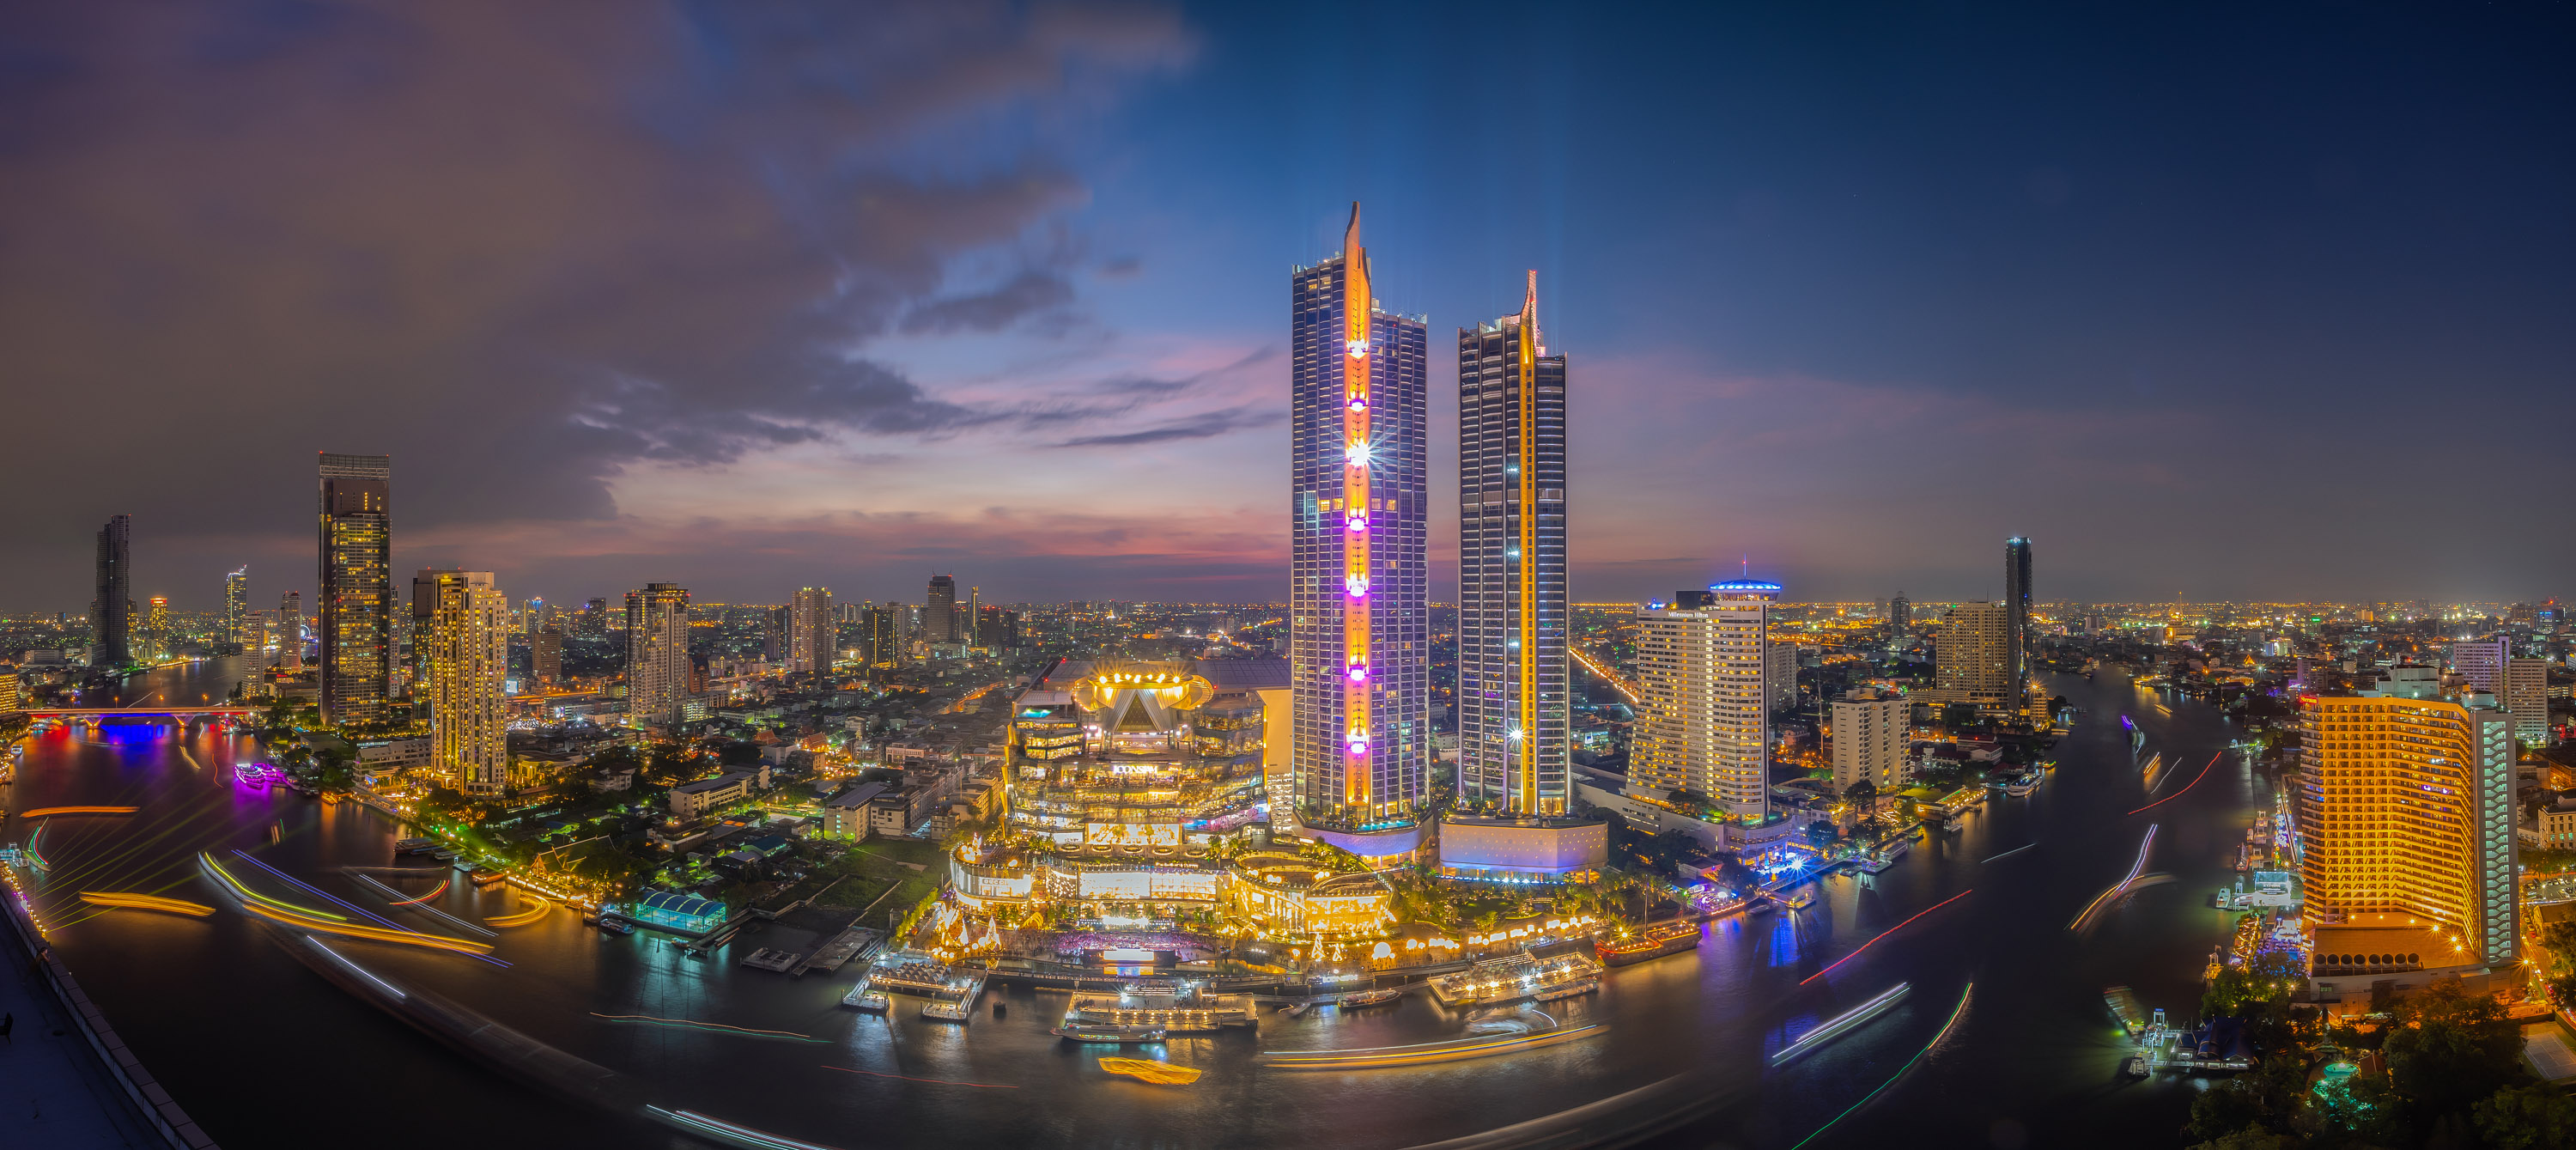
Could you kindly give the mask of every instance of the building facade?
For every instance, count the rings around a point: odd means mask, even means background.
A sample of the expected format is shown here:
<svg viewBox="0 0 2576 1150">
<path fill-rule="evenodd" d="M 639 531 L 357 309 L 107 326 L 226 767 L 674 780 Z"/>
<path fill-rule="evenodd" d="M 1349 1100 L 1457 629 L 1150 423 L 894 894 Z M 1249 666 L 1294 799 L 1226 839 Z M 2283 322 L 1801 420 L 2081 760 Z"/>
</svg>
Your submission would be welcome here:
<svg viewBox="0 0 2576 1150">
<path fill-rule="evenodd" d="M 2508 639 L 2497 637 L 2492 639 L 2455 641 L 2450 646 L 2450 660 L 2453 671 L 2465 678 L 2474 689 L 2500 696 L 2504 695 L 2507 666 L 2511 659 L 2511 647 Z"/>
<path fill-rule="evenodd" d="M 90 665 L 95 668 L 118 668 L 132 661 L 131 631 L 133 610 L 131 595 L 130 517 L 121 513 L 110 518 L 97 534 L 93 600 L 89 611 L 92 635 Z"/>
<path fill-rule="evenodd" d="M 2548 662 L 2541 659 L 2513 658 L 2507 660 L 2501 689 L 2497 693 L 2504 708 L 2512 717 L 2515 737 L 2521 742 L 2545 746 L 2549 736 L 2548 709 Z"/>
<path fill-rule="evenodd" d="M 2440 966 L 2513 964 L 2517 954 L 2515 751 L 2510 715 L 2483 691 L 2444 699 L 2431 669 L 2400 667 L 2376 692 L 2302 699 L 2304 731 L 2297 811 L 2303 841 L 2304 915 L 2312 922 L 2383 933 L 2408 929 L 2426 937 L 2422 944 L 2346 947 L 2319 937 L 2320 968 L 2385 967 L 2388 974 Z M 2355 950 L 2374 962 L 2328 961 Z"/>
<path fill-rule="evenodd" d="M 1387 843 L 1344 842 L 1361 854 L 1406 852 L 1418 845 L 1432 739 L 1429 711 L 1426 543 L 1428 442 L 1425 321 L 1385 311 L 1371 291 L 1371 271 L 1354 204 L 1342 255 L 1292 271 L 1291 529 L 1292 533 L 1291 652 L 1295 717 L 1292 771 L 1299 819 L 1351 833 L 1387 833 Z"/>
<path fill-rule="evenodd" d="M 1942 627 L 1936 639 L 1936 689 L 1925 701 L 1974 704 L 1982 710 L 2001 711 L 2011 707 L 2011 614 L 2006 605 L 1986 600 L 1957 604 L 1944 615 Z"/>
<path fill-rule="evenodd" d="M 831 674 L 838 647 L 838 627 L 828 587 L 803 587 L 796 592 L 789 607 L 786 666 L 791 673 Z"/>
<path fill-rule="evenodd" d="M 389 490 L 391 457 L 323 453 L 319 460 L 319 561 L 316 622 L 320 640 L 318 696 L 321 715 L 326 723 L 370 722 L 385 718 L 391 692 L 393 645 Z"/>
<path fill-rule="evenodd" d="M 898 623 L 902 605 L 888 605 L 867 610 L 861 620 L 861 658 L 872 667 L 890 668 L 901 666 L 905 646 Z"/>
<path fill-rule="evenodd" d="M 1458 331 L 1461 526 L 1458 660 L 1459 798 L 1466 803 L 1517 816 L 1559 816 L 1568 811 L 1569 713 L 1567 637 L 1567 377 L 1565 356 L 1549 354 L 1539 327 L 1535 271 L 1531 271 L 1520 312 Z"/>
<path fill-rule="evenodd" d="M 1798 681 L 1799 651 L 1797 643 L 1774 642 L 1766 645 L 1765 658 L 1765 685 L 1766 705 L 1775 712 L 1791 710 L 1796 707 L 1799 697 Z"/>
<path fill-rule="evenodd" d="M 934 645 L 954 644 L 961 640 L 958 634 L 955 581 L 951 575 L 934 575 L 929 581 L 922 615 L 921 640 Z"/>
<path fill-rule="evenodd" d="M 1638 614 L 1638 717 L 1630 778 L 1642 786 L 1701 794 L 1729 818 L 1756 823 L 1767 818 L 1768 700 L 1765 683 L 1768 612 L 1782 591 L 1781 585 L 1752 579 L 1711 584 L 1705 606 L 1688 609 L 1649 609 Z"/>
<path fill-rule="evenodd" d="M 2005 608 L 2006 612 L 2005 693 L 2000 705 L 2014 713 L 2023 709 L 2029 677 L 2029 649 L 2032 606 L 2031 587 L 2031 543 L 2026 537 L 2013 537 L 2007 540 L 2005 550 Z"/>
<path fill-rule="evenodd" d="M 245 654 L 252 648 L 247 632 L 247 566 L 227 574 L 224 593 L 224 642 L 238 645 Z"/>
<path fill-rule="evenodd" d="M 509 605 L 488 571 L 424 571 L 416 580 L 415 619 L 420 613 L 417 598 L 421 581 L 426 579 L 429 602 L 425 629 L 416 629 L 426 653 L 425 670 L 431 713 L 432 766 L 470 794 L 498 792 L 508 780 L 505 685 L 508 668 Z"/>
<path fill-rule="evenodd" d="M 631 726 L 661 729 L 676 727 L 683 721 L 689 694 L 690 672 L 688 621 L 689 591 L 673 583 L 649 583 L 645 588 L 626 593 L 628 715 Z"/>
<path fill-rule="evenodd" d="M 1912 701 L 1892 692 L 1855 688 L 1830 703 L 1830 757 L 1836 793 L 1845 793 L 1860 782 L 1869 782 L 1879 793 L 1890 793 L 1902 786 L 1910 774 L 1906 759 Z"/>
</svg>

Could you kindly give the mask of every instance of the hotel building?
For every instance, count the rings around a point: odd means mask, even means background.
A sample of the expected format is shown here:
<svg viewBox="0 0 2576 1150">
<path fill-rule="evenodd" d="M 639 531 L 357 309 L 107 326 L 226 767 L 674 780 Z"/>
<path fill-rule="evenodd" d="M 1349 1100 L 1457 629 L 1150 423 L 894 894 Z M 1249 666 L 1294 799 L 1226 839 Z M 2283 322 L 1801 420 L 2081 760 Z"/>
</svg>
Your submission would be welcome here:
<svg viewBox="0 0 2576 1150">
<path fill-rule="evenodd" d="M 688 590 L 672 583 L 650 583 L 643 589 L 626 593 L 628 659 L 626 672 L 630 726 L 661 729 L 677 727 L 683 720 L 689 692 L 690 671 L 688 621 Z"/>
<path fill-rule="evenodd" d="M 2303 842 L 2304 916 L 2314 929 L 2312 984 L 2323 1000 L 2346 1001 L 2382 980 L 2410 990 L 2442 974 L 2511 966 L 2517 957 L 2516 839 L 2511 718 L 2486 691 L 2444 698 L 2434 669 L 2398 666 L 2376 689 L 2349 696 L 2314 696 L 2301 699 L 2304 727 L 2297 810 Z"/>
<path fill-rule="evenodd" d="M 1637 663 L 1640 698 L 1631 776 L 1639 785 L 1703 795 L 1733 819 L 1759 823 L 1767 817 L 1768 697 L 1765 687 L 1768 611 L 1784 589 L 1777 583 L 1739 579 L 1710 585 L 1703 607 L 1643 610 L 1638 616 Z"/>
<path fill-rule="evenodd" d="M 1566 359 L 1543 344 L 1537 314 L 1536 272 L 1532 270 L 1520 312 L 1458 332 L 1461 527 L 1458 680 L 1460 801 L 1472 807 L 1517 816 L 1560 816 L 1568 810 Z"/>
<path fill-rule="evenodd" d="M 1958 604 L 1944 615 L 1942 626 L 1934 639 L 1936 650 L 1936 688 L 1915 695 L 1923 701 L 1937 703 L 1972 703 L 1985 713 L 2009 711 L 2017 694 L 2011 670 L 2015 654 L 2010 638 L 2013 616 L 2007 605 L 1983 600 Z"/>
<path fill-rule="evenodd" d="M 1359 213 L 1354 204 L 1341 255 L 1292 271 L 1291 645 L 1294 709 L 1292 817 L 1305 831 L 1366 858 L 1409 853 L 1419 847 L 1432 735 L 1429 715 L 1426 545 L 1427 479 L 1426 321 L 1387 312 L 1372 293 L 1368 255 L 1359 243 Z"/>
<path fill-rule="evenodd" d="M 415 618 L 427 607 L 423 641 L 431 715 L 433 767 L 469 793 L 497 792 L 506 784 L 508 764 L 504 681 L 508 670 L 509 605 L 488 571 L 422 571 L 415 579 Z M 417 601 L 425 592 L 428 603 Z"/>
<path fill-rule="evenodd" d="M 1830 757 L 1836 794 L 1843 793 L 1862 782 L 1869 782 L 1879 793 L 1893 793 L 1909 776 L 1906 759 L 1912 700 L 1895 693 L 1855 687 L 1830 703 Z"/>
<path fill-rule="evenodd" d="M 319 640 L 318 702 L 323 721 L 333 724 L 383 719 L 390 698 L 393 648 L 389 490 L 391 457 L 324 453 L 319 456 L 319 559 L 316 624 Z"/>
</svg>

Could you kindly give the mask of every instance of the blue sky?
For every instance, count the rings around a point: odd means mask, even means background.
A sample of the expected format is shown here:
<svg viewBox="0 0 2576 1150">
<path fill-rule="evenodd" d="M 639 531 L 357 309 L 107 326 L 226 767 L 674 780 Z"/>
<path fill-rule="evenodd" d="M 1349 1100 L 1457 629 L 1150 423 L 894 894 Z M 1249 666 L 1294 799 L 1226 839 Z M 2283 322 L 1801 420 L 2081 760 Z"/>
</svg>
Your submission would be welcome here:
<svg viewBox="0 0 2576 1150">
<path fill-rule="evenodd" d="M 1330 255 L 1357 199 L 1387 305 L 1431 317 L 1435 410 L 1446 410 L 1446 332 L 1511 308 L 1525 268 L 1540 271 L 1548 341 L 1573 359 L 1576 597 L 1656 597 L 1749 561 L 1805 598 L 1994 595 L 2004 536 L 2034 537 L 2042 598 L 2545 597 L 2575 556 L 2563 520 L 2576 155 L 2567 17 L 2551 9 L 1533 6 L 600 5 L 260 3 L 129 15 L 31 10 L 0 45 L 0 171 L 21 192 L 0 213 L 0 348 L 31 419 L 76 426 L 102 393 L 138 400 L 113 422 L 126 462 L 1 514 L 26 556 L 0 577 L 12 610 L 85 602 L 87 532 L 110 512 L 135 513 L 140 591 L 210 605 L 224 569 L 251 561 L 256 597 L 309 583 L 309 453 L 382 450 L 396 455 L 398 565 L 492 567 L 512 594 L 571 599 L 675 577 L 711 598 L 775 601 L 813 581 L 853 598 L 917 598 L 926 575 L 949 570 L 993 598 L 1277 598 L 1285 577 L 1285 287 L 1289 266 Z M 98 456 L 90 440 L 46 437 L 23 448 L 32 472 L 66 476 Z"/>
</svg>

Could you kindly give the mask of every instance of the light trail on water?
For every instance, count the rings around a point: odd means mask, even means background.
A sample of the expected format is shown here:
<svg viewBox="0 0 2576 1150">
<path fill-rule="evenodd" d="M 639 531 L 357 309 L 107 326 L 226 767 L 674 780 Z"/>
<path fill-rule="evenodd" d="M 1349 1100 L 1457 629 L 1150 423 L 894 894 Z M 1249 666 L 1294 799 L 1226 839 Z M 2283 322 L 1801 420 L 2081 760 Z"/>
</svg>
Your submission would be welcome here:
<svg viewBox="0 0 2576 1150">
<path fill-rule="evenodd" d="M 1946 1041 L 1964 1014 L 1972 994 L 1974 984 L 1970 983 L 1963 991 L 1961 999 L 1944 1026 L 1925 1047 L 1920 1050 L 1886 1081 L 1802 1140 L 1794 1145 L 1790 1150 L 1800 1150 L 1845 1118 L 1856 1112 L 1901 1079 L 1926 1055 Z"/>
<path fill-rule="evenodd" d="M 1865 942 L 1849 954 L 1802 980 L 1799 985 L 1803 986 L 1825 976 L 1858 956 L 1876 942 L 1895 933 L 1913 922 L 1973 893 L 1973 887 L 1921 911 Z"/>
</svg>

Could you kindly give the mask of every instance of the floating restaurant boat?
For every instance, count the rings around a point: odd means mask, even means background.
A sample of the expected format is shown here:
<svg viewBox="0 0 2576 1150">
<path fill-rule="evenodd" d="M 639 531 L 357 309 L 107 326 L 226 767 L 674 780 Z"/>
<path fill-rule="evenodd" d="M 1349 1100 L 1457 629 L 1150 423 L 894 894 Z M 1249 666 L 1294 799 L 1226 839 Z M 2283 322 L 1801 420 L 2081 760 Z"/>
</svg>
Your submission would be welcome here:
<svg viewBox="0 0 2576 1150">
<path fill-rule="evenodd" d="M 632 935 L 637 929 L 632 923 L 621 917 L 613 915 L 600 915 L 596 924 L 600 930 L 621 936 Z"/>
<path fill-rule="evenodd" d="M 1835 1038 L 1867 1023 L 1895 1006 L 1910 993 L 1910 984 L 1901 982 L 1851 1010 L 1818 1025 L 1772 1055 L 1769 1061 L 1775 1067 L 1809 1053 Z"/>
<path fill-rule="evenodd" d="M 950 1021 L 962 1024 L 972 1021 L 973 1003 L 962 1000 L 935 1000 L 924 1004 L 919 1013 L 922 1018 L 937 1021 Z"/>
<path fill-rule="evenodd" d="M 1338 999 L 1335 1005 L 1344 1010 L 1365 1008 L 1394 1003 L 1402 997 L 1402 991 L 1398 989 L 1381 989 L 1347 994 Z"/>
<path fill-rule="evenodd" d="M 1121 1058 L 1102 1058 L 1097 1061 L 1101 1069 L 1109 1073 L 1126 1076 L 1157 1085 L 1187 1085 L 1195 1082 L 1203 1073 L 1199 1069 L 1179 1066 L 1156 1060 Z"/>
<path fill-rule="evenodd" d="M 1122 1045 L 1159 1043 L 1165 1040 L 1164 1028 L 1149 1026 L 1126 1026 L 1072 1021 L 1068 1020 L 1066 1024 L 1052 1029 L 1052 1033 L 1064 1041 L 1082 1044 L 1099 1044 Z"/>
<path fill-rule="evenodd" d="M 2025 797 L 2035 792 L 2040 782 L 2040 776 L 2032 772 L 2026 772 L 2009 777 L 2004 783 L 2003 788 L 2008 797 Z"/>
<path fill-rule="evenodd" d="M 1550 988 L 1532 996 L 1533 1001 L 1538 1002 L 1558 1001 L 1597 992 L 1602 984 L 1597 977 L 1578 982 L 1564 984 Z"/>
<path fill-rule="evenodd" d="M 1696 949 L 1701 944 L 1702 934 L 1700 924 L 1689 919 L 1651 925 L 1627 939 L 1599 939 L 1594 945 L 1596 955 L 1605 966 L 1622 966 Z"/>
<path fill-rule="evenodd" d="M 1249 996 L 1233 994 L 1206 994 L 1198 984 L 1183 982 L 1149 981 L 1125 984 L 1118 993 L 1076 992 L 1063 1021 L 1068 1028 L 1076 1025 L 1158 1029 L 1170 1034 L 1209 1033 L 1231 1026 L 1251 1026 L 1255 1020 Z M 1292 1007 L 1291 1015 L 1305 1013 Z M 1312 1009 L 1312 1001 L 1300 1005 Z"/>
<path fill-rule="evenodd" d="M 1530 997 L 1562 984 L 1593 978 L 1600 973 L 1604 965 L 1591 955 L 1579 953 L 1559 955 L 1541 961 L 1525 951 L 1505 957 L 1478 961 L 1464 971 L 1430 979 L 1431 992 L 1439 1002 L 1450 1007 L 1509 1002 Z"/>
</svg>

